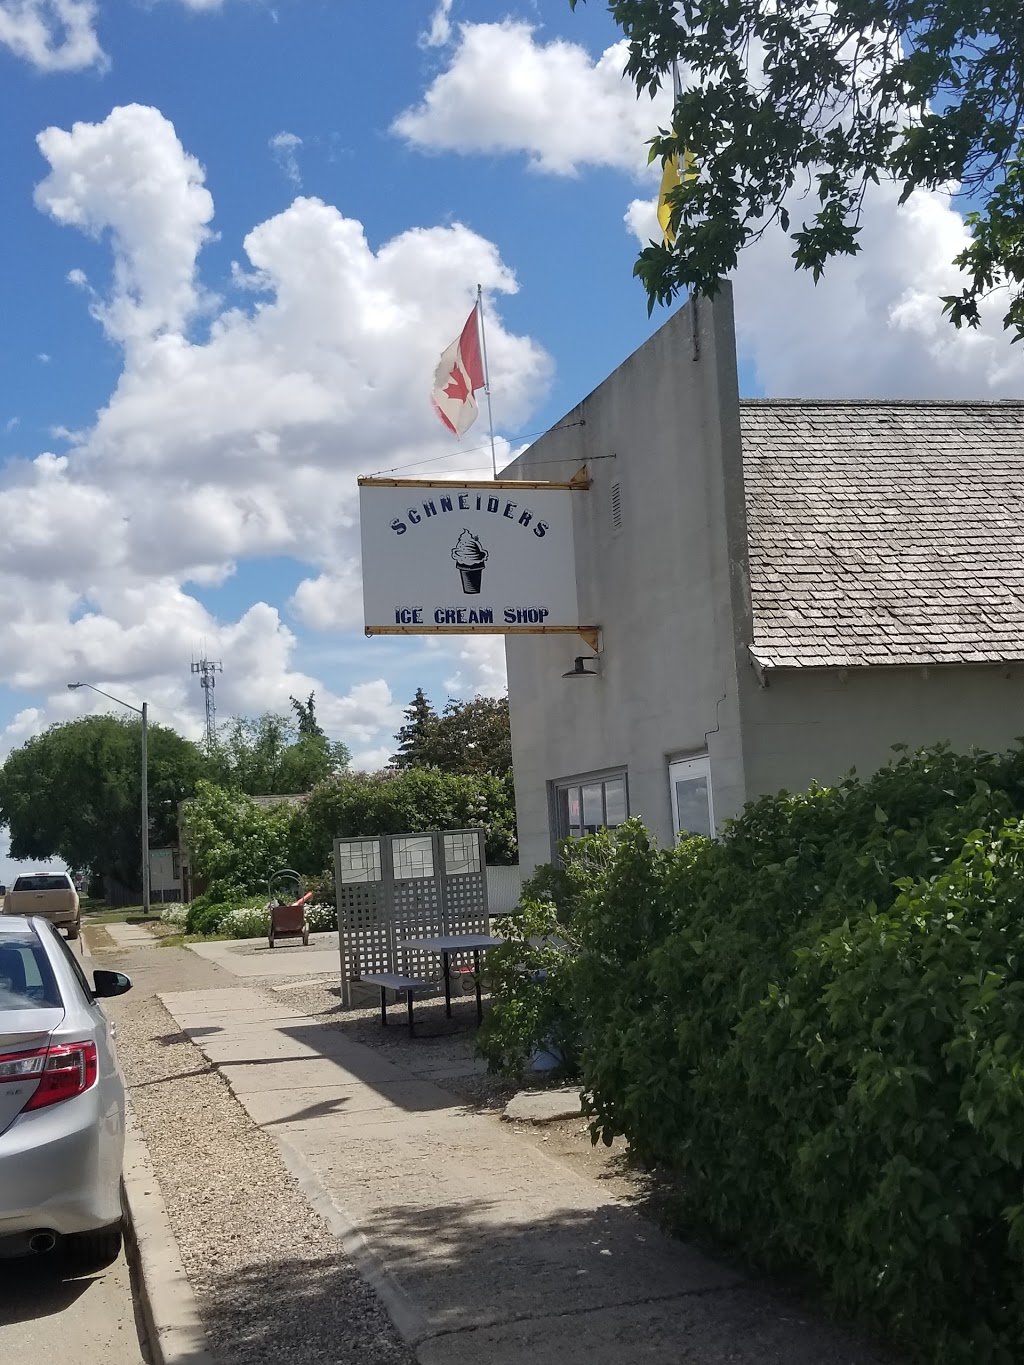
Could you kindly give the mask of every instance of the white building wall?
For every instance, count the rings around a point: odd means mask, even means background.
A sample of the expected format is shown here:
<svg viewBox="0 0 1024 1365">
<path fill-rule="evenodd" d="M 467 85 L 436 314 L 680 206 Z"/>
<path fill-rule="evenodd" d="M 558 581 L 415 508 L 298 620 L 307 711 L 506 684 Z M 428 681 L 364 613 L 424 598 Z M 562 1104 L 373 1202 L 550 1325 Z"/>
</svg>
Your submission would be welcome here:
<svg viewBox="0 0 1024 1365">
<path fill-rule="evenodd" d="M 739 810 L 746 790 L 738 725 L 737 666 L 744 666 L 734 640 L 749 639 L 738 398 L 731 296 L 727 287 L 713 306 L 701 300 L 696 317 L 688 304 L 606 381 L 505 471 L 505 476 L 567 480 L 586 462 L 593 483 L 589 491 L 575 495 L 574 525 L 581 623 L 602 628 L 600 678 L 565 680 L 575 655 L 590 653 L 576 636 L 518 636 L 506 638 L 521 859 L 524 874 L 551 857 L 550 784 L 556 780 L 626 768 L 630 809 L 665 843 L 673 838 L 667 767 L 670 758 L 710 753 L 717 819 Z M 621 530 L 613 525 L 610 493 L 617 481 L 621 497 Z"/>
</svg>

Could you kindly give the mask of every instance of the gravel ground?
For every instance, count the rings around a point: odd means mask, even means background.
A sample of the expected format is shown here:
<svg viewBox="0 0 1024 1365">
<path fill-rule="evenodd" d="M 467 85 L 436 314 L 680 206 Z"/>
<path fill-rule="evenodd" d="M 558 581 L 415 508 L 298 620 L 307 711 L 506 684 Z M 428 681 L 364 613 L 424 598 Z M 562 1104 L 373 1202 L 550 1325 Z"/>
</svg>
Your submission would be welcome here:
<svg viewBox="0 0 1024 1365">
<path fill-rule="evenodd" d="M 283 1164 L 274 1141 L 253 1124 L 221 1078 L 182 1033 L 153 992 L 234 983 L 216 968 L 216 980 L 197 980 L 199 961 L 178 948 L 134 953 L 102 952 L 95 942 L 98 962 L 117 963 L 134 976 L 136 990 L 110 1004 L 134 1110 L 141 1123 L 173 1230 L 218 1365 L 410 1365 L 414 1356 L 399 1338 L 380 1301 L 346 1258 Z"/>
</svg>

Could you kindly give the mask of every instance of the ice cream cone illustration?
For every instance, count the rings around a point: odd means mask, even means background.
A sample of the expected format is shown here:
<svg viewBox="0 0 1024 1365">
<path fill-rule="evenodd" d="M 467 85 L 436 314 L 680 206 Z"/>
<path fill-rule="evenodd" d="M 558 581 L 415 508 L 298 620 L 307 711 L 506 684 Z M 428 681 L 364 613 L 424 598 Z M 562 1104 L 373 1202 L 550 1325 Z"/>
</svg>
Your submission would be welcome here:
<svg viewBox="0 0 1024 1365">
<path fill-rule="evenodd" d="M 479 594 L 481 587 L 482 572 L 487 559 L 489 552 L 483 548 L 478 539 L 470 530 L 464 529 L 451 553 L 454 561 L 460 572 L 464 594 L 469 595 Z"/>
</svg>

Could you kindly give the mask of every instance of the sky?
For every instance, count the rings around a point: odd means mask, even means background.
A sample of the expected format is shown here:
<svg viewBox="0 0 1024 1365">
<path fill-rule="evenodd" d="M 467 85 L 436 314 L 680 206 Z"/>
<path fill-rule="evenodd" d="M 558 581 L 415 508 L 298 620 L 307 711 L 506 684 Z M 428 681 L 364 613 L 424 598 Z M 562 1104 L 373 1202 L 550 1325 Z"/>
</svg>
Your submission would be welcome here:
<svg viewBox="0 0 1024 1365">
<path fill-rule="evenodd" d="M 483 289 L 499 457 L 509 456 L 583 398 L 665 320 L 630 275 L 638 248 L 655 234 L 656 171 L 648 167 L 646 140 L 669 121 L 668 97 L 640 98 L 623 78 L 624 43 L 599 0 L 569 10 L 568 0 L 391 0 L 77 0 L 0 0 L 0 522 L 0 757 L 48 725 L 110 704 L 68 681 L 88 681 L 136 705 L 147 699 L 152 720 L 200 736 L 204 701 L 189 664 L 203 655 L 224 663 L 217 687 L 219 717 L 289 710 L 289 697 L 315 693 L 321 722 L 370 771 L 388 759 L 404 708 L 420 685 L 435 702 L 504 690 L 504 652 L 500 637 L 367 638 L 362 634 L 356 476 L 398 470 L 408 476 L 487 477 L 491 463 L 482 421 L 459 442 L 442 427 L 428 401 L 434 366 Z M 936 300 L 957 287 L 950 262 L 967 235 L 949 196 L 921 193 L 900 209 L 890 185 L 868 196 L 862 255 L 835 263 L 819 286 L 789 269 L 789 242 L 772 231 L 744 256 L 734 282 L 742 394 L 753 396 L 1022 397 L 1024 354 L 1007 343 L 997 299 L 979 332 L 954 332 Z"/>
</svg>

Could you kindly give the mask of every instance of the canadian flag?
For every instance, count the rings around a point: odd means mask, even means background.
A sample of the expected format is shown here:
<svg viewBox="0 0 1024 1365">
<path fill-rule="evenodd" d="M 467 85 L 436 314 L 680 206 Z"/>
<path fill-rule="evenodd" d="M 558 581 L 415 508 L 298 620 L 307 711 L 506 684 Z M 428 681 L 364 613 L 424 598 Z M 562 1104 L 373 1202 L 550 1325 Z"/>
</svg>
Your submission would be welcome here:
<svg viewBox="0 0 1024 1365">
<path fill-rule="evenodd" d="M 485 379 L 480 346 L 477 308 L 475 305 L 459 337 L 442 354 L 435 374 L 432 395 L 433 406 L 446 427 L 460 437 L 470 428 L 480 413 L 474 392 L 484 387 Z"/>
</svg>

